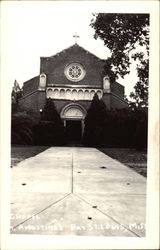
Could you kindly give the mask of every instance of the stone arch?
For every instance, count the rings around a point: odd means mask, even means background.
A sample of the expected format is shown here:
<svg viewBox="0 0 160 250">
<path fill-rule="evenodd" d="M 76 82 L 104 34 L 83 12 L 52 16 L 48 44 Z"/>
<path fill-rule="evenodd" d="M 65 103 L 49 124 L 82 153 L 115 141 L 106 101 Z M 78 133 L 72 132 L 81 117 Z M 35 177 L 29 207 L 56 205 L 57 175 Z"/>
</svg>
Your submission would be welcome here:
<svg viewBox="0 0 160 250">
<path fill-rule="evenodd" d="M 71 99 L 71 91 L 72 90 L 68 89 L 66 91 L 66 99 Z"/>
<path fill-rule="evenodd" d="M 100 100 L 102 97 L 102 93 L 99 89 L 97 92 L 97 94 Z"/>
<path fill-rule="evenodd" d="M 72 98 L 73 100 L 78 98 L 78 93 L 76 89 L 75 89 L 73 90 L 72 91 Z"/>
<path fill-rule="evenodd" d="M 90 95 L 88 90 L 85 90 L 84 95 L 84 99 L 86 100 L 90 99 Z"/>
<path fill-rule="evenodd" d="M 86 112 L 85 108 L 84 108 L 79 104 L 75 103 L 71 103 L 62 108 L 60 115 L 63 120 L 64 124 L 65 128 L 66 126 L 67 135 L 74 134 L 74 138 L 75 136 L 75 130 L 76 132 L 76 139 L 78 135 L 78 138 L 81 139 L 84 132 L 84 120 L 87 112 Z M 77 124 L 78 126 L 78 131 L 77 128 Z M 76 123 L 76 128 L 75 126 Z M 70 131 L 69 133 L 67 132 Z"/>
<path fill-rule="evenodd" d="M 83 100 L 84 96 L 84 94 L 83 90 L 78 90 L 78 98 L 79 100 Z"/>
<path fill-rule="evenodd" d="M 52 98 L 53 96 L 53 92 L 52 88 L 49 88 L 47 91 L 47 98 Z"/>
<path fill-rule="evenodd" d="M 53 98 L 57 99 L 58 98 L 59 98 L 60 93 L 58 89 L 54 89 L 53 94 Z"/>
<path fill-rule="evenodd" d="M 60 89 L 60 97 L 64 99 L 65 97 L 65 90 L 64 89 Z"/>
<path fill-rule="evenodd" d="M 92 100 L 95 94 L 95 91 L 93 90 L 91 90 L 90 95 L 91 100 Z"/>
<path fill-rule="evenodd" d="M 79 119 L 81 120 L 85 118 L 87 112 L 86 111 L 81 105 L 73 103 L 71 103 L 62 108 L 60 115 L 62 119 L 71 119 L 69 118 L 75 119 Z"/>
</svg>

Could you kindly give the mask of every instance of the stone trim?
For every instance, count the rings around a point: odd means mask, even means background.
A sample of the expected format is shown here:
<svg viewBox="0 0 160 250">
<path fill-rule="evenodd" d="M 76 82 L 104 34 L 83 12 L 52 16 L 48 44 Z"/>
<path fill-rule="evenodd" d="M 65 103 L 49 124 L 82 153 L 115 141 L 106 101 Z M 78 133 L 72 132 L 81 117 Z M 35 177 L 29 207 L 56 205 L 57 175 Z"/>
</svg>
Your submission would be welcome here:
<svg viewBox="0 0 160 250">
<path fill-rule="evenodd" d="M 94 86 L 88 85 L 83 85 L 69 84 L 61 84 L 63 85 L 57 84 L 47 84 L 47 87 L 52 87 L 67 88 L 84 88 L 97 89 L 101 89 L 103 88 L 98 85 L 92 85 Z"/>
<path fill-rule="evenodd" d="M 46 97 L 48 98 L 62 100 L 92 100 L 96 92 L 100 99 L 101 98 L 103 97 L 103 93 L 102 89 L 95 89 L 89 88 L 91 89 L 79 88 L 65 88 L 51 87 L 47 87 L 46 92 Z"/>
<path fill-rule="evenodd" d="M 87 112 L 83 106 L 77 103 L 72 102 L 64 106 L 61 110 L 60 115 L 62 119 L 78 119 L 83 120 L 85 117 L 87 113 Z M 80 117 L 76 116 L 70 117 L 66 117 L 65 115 L 70 109 L 74 109 L 72 108 L 79 110 L 82 114 L 82 116 Z"/>
</svg>

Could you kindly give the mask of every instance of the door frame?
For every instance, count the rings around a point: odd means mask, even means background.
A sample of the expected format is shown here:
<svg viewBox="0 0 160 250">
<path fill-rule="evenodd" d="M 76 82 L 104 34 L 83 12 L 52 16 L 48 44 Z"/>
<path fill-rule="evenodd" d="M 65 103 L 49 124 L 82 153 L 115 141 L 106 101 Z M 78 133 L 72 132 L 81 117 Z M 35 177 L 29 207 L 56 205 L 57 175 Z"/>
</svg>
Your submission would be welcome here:
<svg viewBox="0 0 160 250">
<path fill-rule="evenodd" d="M 82 139 L 84 131 L 84 119 L 80 119 L 70 118 L 65 118 L 67 119 L 63 119 L 64 126 L 66 129 L 66 121 L 70 121 L 68 120 L 73 121 L 80 121 L 81 123 L 81 139 Z"/>
<path fill-rule="evenodd" d="M 87 113 L 86 109 L 81 105 L 78 103 L 72 102 L 68 104 L 63 107 L 60 113 L 61 119 L 63 120 L 64 126 L 65 128 L 66 126 L 66 120 L 80 120 L 81 122 L 81 138 L 83 137 L 84 131 L 84 123 L 85 117 Z M 68 115 L 68 111 L 72 109 L 76 109 L 75 110 L 77 109 L 80 113 L 77 115 L 73 113 L 72 115 Z"/>
</svg>

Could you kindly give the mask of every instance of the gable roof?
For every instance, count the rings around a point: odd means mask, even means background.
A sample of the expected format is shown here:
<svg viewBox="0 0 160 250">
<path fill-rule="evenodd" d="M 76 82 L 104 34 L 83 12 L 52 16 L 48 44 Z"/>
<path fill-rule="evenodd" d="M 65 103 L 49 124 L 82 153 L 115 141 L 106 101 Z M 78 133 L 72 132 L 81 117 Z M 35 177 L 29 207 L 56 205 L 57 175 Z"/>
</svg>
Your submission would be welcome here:
<svg viewBox="0 0 160 250">
<path fill-rule="evenodd" d="M 59 52 L 54 55 L 47 57 L 40 57 L 43 58 L 50 58 L 54 59 L 55 57 L 60 56 L 60 55 L 70 51 L 71 50 L 75 49 L 75 48 L 80 50 L 86 53 L 87 54 L 91 55 L 93 57 L 97 60 L 97 59 L 101 61 L 105 61 L 105 60 L 98 57 L 92 53 L 85 49 L 81 46 L 77 45 L 79 44 L 75 44 Z"/>
</svg>

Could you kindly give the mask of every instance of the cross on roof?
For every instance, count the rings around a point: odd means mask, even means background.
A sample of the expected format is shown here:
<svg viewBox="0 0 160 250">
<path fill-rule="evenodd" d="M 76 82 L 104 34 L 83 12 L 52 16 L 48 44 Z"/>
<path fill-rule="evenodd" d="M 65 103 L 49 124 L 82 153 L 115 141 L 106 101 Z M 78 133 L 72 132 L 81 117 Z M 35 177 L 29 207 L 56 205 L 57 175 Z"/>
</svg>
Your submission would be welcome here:
<svg viewBox="0 0 160 250">
<path fill-rule="evenodd" d="M 77 44 L 77 38 L 80 38 L 79 34 L 78 36 L 76 32 L 74 36 L 73 34 L 73 38 L 75 38 L 75 44 Z"/>
</svg>

